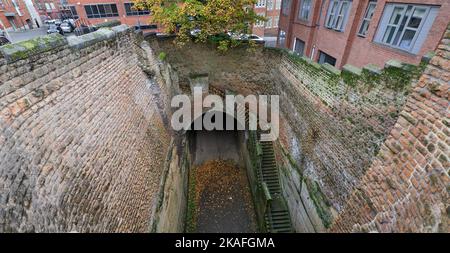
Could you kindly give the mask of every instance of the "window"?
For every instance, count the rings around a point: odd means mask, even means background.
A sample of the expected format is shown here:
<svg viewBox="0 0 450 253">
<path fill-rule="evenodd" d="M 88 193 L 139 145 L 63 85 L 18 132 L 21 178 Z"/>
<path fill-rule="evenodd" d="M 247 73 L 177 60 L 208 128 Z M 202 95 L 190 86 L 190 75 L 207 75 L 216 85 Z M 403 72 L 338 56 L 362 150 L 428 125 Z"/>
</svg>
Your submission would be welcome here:
<svg viewBox="0 0 450 253">
<path fill-rule="evenodd" d="M 274 16 L 273 19 L 274 19 L 273 23 L 273 27 L 276 28 L 278 27 L 279 21 L 279 16 Z"/>
<path fill-rule="evenodd" d="M 51 10 L 50 4 L 49 3 L 45 3 L 46 10 Z"/>
<path fill-rule="evenodd" d="M 266 6 L 266 0 L 258 0 L 256 4 L 255 5 L 256 8 L 261 8 Z"/>
<path fill-rule="evenodd" d="M 73 19 L 78 19 L 79 17 L 75 6 L 68 6 L 69 10 L 70 10 L 71 16 Z"/>
<path fill-rule="evenodd" d="M 348 16 L 351 4 L 349 1 L 343 0 L 330 0 L 330 4 L 328 10 L 325 26 L 328 28 L 336 30 L 342 32 L 344 29 Z"/>
<path fill-rule="evenodd" d="M 265 25 L 265 21 L 260 21 L 262 20 L 258 21 L 255 23 L 255 27 L 264 27 Z M 265 13 L 258 13 L 259 16 L 264 17 L 265 17 Z"/>
<path fill-rule="evenodd" d="M 333 66 L 335 66 L 336 62 L 336 58 L 333 57 L 321 51 L 319 51 L 319 59 L 318 63 L 321 64 L 327 63 Z"/>
<path fill-rule="evenodd" d="M 370 1 L 368 4 L 365 14 L 362 21 L 361 26 L 359 30 L 358 35 L 365 37 L 367 34 L 368 28 L 376 6 L 376 1 Z"/>
<path fill-rule="evenodd" d="M 281 8 L 281 4 L 282 0 L 275 0 L 275 6 L 276 10 L 280 10 Z"/>
<path fill-rule="evenodd" d="M 298 18 L 302 20 L 308 21 L 309 19 L 310 12 L 311 10 L 312 0 L 303 0 L 300 6 L 299 11 Z"/>
<path fill-rule="evenodd" d="M 280 30 L 279 37 L 279 45 L 281 48 L 285 48 L 286 47 L 285 43 L 286 45 L 286 33 L 284 31 Z"/>
<path fill-rule="evenodd" d="M 387 4 L 384 11 L 375 40 L 375 41 L 386 45 L 413 53 L 418 53 L 422 44 L 423 44 L 437 14 L 439 7 L 420 5 L 396 4 Z"/>
<path fill-rule="evenodd" d="M 281 9 L 282 9 L 281 11 L 283 15 L 289 15 L 290 8 L 291 4 L 291 0 L 282 0 L 282 4 Z"/>
<path fill-rule="evenodd" d="M 303 56 L 304 52 L 305 44 L 305 42 L 297 38 L 296 37 L 294 45 L 294 49 L 293 49 L 296 54 L 300 56 Z"/>
<path fill-rule="evenodd" d="M 135 29 L 148 30 L 152 30 L 157 29 L 157 25 L 153 24 L 149 24 L 151 25 L 143 25 L 135 26 Z"/>
<path fill-rule="evenodd" d="M 267 10 L 273 10 L 274 6 L 274 0 L 267 0 L 266 5 Z"/>
<path fill-rule="evenodd" d="M 50 3 L 51 9 L 56 9 L 54 3 Z"/>
<path fill-rule="evenodd" d="M 97 4 L 95 5 L 85 5 L 85 10 L 88 18 L 98 18 L 111 17 L 115 17 L 119 16 L 116 4 Z"/>
<path fill-rule="evenodd" d="M 150 11 L 148 10 L 138 10 L 134 9 L 134 3 L 124 3 L 124 5 L 126 13 L 127 16 L 131 16 L 146 15 L 150 15 Z"/>
<path fill-rule="evenodd" d="M 268 28 L 272 28 L 273 24 L 272 23 L 272 19 L 273 18 L 269 17 L 266 22 L 265 27 Z"/>
</svg>

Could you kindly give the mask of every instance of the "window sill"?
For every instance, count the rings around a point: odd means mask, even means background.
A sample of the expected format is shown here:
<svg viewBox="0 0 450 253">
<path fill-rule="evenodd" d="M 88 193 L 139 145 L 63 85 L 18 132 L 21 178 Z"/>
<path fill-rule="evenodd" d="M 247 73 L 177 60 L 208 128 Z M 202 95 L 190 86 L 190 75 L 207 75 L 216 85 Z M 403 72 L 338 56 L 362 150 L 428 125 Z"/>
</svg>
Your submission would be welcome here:
<svg viewBox="0 0 450 253">
<path fill-rule="evenodd" d="M 339 33 L 344 33 L 344 30 L 337 30 L 332 28 L 326 27 L 324 26 L 325 29 L 331 31 Z"/>
<path fill-rule="evenodd" d="M 309 22 L 308 20 L 298 19 L 297 19 L 293 22 L 296 24 L 302 25 L 310 27 L 312 27 L 312 26 Z"/>
</svg>

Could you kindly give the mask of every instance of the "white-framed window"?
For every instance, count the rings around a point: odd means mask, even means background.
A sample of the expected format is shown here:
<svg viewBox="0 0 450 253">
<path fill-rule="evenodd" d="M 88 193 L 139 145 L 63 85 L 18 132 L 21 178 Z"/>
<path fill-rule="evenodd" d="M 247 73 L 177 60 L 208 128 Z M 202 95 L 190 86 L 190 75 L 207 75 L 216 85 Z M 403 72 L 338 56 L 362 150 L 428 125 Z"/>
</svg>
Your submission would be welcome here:
<svg viewBox="0 0 450 253">
<path fill-rule="evenodd" d="M 412 53 L 417 54 L 425 40 L 437 14 L 439 9 L 437 6 L 405 4 L 386 4 L 374 41 L 383 44 Z"/>
<path fill-rule="evenodd" d="M 284 15 L 289 15 L 290 10 L 291 6 L 291 0 L 282 0 L 281 13 Z"/>
<path fill-rule="evenodd" d="M 266 22 L 265 27 L 268 28 L 272 28 L 273 26 L 272 20 L 273 21 L 271 17 L 269 17 Z"/>
<path fill-rule="evenodd" d="M 293 50 L 297 55 L 302 56 L 304 55 L 305 43 L 304 41 L 297 38 L 295 38 L 294 43 Z"/>
<path fill-rule="evenodd" d="M 255 5 L 256 8 L 261 8 L 266 6 L 266 0 L 258 0 L 256 4 Z"/>
<path fill-rule="evenodd" d="M 328 54 L 324 52 L 319 50 L 319 56 L 318 63 L 321 64 L 327 63 L 333 66 L 337 65 L 336 64 L 336 58 L 332 57 L 334 56 L 328 55 Z"/>
<path fill-rule="evenodd" d="M 366 11 L 364 16 L 359 30 L 358 33 L 359 36 L 366 37 L 369 25 L 372 17 L 374 13 L 374 11 L 376 7 L 376 1 L 370 1 L 368 4 Z"/>
<path fill-rule="evenodd" d="M 301 3 L 299 10 L 298 17 L 301 20 L 308 21 L 309 19 L 310 14 L 312 5 L 312 0 L 303 0 Z"/>
<path fill-rule="evenodd" d="M 273 27 L 276 28 L 278 27 L 279 21 L 279 16 L 274 16 L 273 19 L 274 20 L 273 23 Z"/>
<path fill-rule="evenodd" d="M 267 0 L 266 2 L 266 6 L 267 10 L 273 10 L 274 8 L 274 1 L 277 1 L 275 0 Z"/>
<path fill-rule="evenodd" d="M 56 9 L 54 3 L 50 3 L 51 9 Z"/>
<path fill-rule="evenodd" d="M 348 18 L 349 12 L 351 8 L 351 2 L 347 0 L 330 0 L 330 4 L 328 9 L 327 16 L 325 24 L 325 27 L 336 30 L 337 31 L 343 32 Z"/>
<path fill-rule="evenodd" d="M 275 8 L 276 10 L 280 10 L 281 8 L 281 6 L 282 0 L 275 0 Z"/>
<path fill-rule="evenodd" d="M 51 10 L 50 4 L 49 3 L 45 3 L 45 6 L 46 10 Z"/>
<path fill-rule="evenodd" d="M 255 27 L 264 27 L 265 25 L 265 21 L 262 21 L 260 20 L 255 23 Z M 265 17 L 265 13 L 258 13 L 259 16 L 264 17 Z"/>
</svg>

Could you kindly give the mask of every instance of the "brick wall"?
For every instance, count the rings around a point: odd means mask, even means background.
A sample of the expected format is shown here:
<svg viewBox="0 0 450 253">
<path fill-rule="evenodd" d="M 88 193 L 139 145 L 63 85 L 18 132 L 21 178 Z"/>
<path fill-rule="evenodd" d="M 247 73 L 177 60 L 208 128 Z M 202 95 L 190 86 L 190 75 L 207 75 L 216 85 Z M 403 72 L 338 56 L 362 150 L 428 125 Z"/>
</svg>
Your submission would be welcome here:
<svg viewBox="0 0 450 253">
<path fill-rule="evenodd" d="M 341 232 L 357 231 L 404 232 L 449 232 L 449 200 L 448 187 L 450 182 L 449 173 L 450 164 L 449 160 L 450 132 L 449 112 L 450 68 L 450 25 L 445 35 L 424 73 L 415 87 L 391 132 L 386 141 L 382 146 L 379 154 L 365 174 L 357 188 L 353 192 L 343 211 L 333 226 L 332 231 Z"/>
<path fill-rule="evenodd" d="M 280 29 L 287 32 L 287 48 L 293 49 L 295 37 L 305 41 L 305 50 L 304 55 L 311 57 L 312 49 L 314 46 L 315 50 L 312 60 L 317 61 L 319 57 L 319 50 L 330 55 L 336 59 L 336 67 L 340 68 L 347 64 L 351 64 L 360 67 L 370 64 L 381 66 L 390 59 L 394 59 L 412 64 L 419 64 L 422 56 L 435 49 L 449 21 L 450 6 L 448 1 L 436 0 L 398 0 L 394 3 L 399 3 L 436 6 L 439 6 L 439 11 L 431 28 L 428 33 L 426 39 L 422 45 L 420 51 L 416 54 L 411 53 L 374 42 L 375 35 L 378 30 L 385 6 L 390 1 L 382 0 L 377 1 L 375 11 L 370 23 L 366 37 L 362 37 L 357 35 L 359 29 L 369 1 L 367 0 L 356 0 L 352 1 L 351 9 L 343 32 L 338 32 L 325 27 L 326 17 L 330 1 L 313 1 L 313 7 L 311 10 L 311 19 L 307 22 L 299 21 L 297 17 L 301 0 L 293 0 L 290 15 L 286 16 L 281 15 L 280 22 Z"/>
<path fill-rule="evenodd" d="M 57 36 L 49 36 L 43 41 L 30 41 L 26 44 L 12 45 L 1 49 L 6 58 L 0 61 L 0 232 L 19 232 L 69 231 L 88 232 L 149 232 L 151 205 L 157 191 L 169 138 L 152 100 L 149 80 L 139 67 L 133 49 L 134 36 L 121 25 L 122 29 L 102 30 L 68 43 Z"/>
</svg>

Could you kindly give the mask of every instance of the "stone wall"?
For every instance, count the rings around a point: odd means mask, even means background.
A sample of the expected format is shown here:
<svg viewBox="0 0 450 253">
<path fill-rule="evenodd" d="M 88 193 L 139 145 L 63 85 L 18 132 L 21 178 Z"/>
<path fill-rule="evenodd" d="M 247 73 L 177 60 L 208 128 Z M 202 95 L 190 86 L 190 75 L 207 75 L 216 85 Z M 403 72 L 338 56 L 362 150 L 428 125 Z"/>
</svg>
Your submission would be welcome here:
<svg viewBox="0 0 450 253">
<path fill-rule="evenodd" d="M 377 231 L 382 232 L 450 232 L 449 221 L 450 209 L 449 205 L 450 165 L 449 149 L 450 143 L 450 112 L 449 107 L 450 93 L 450 25 L 433 57 L 410 95 L 403 110 L 376 158 L 358 185 L 353 191 L 344 209 L 332 227 L 332 231 L 345 232 Z"/>
<path fill-rule="evenodd" d="M 283 189 L 291 210 L 291 217 L 298 232 L 319 232 L 327 230 L 344 207 L 350 195 L 366 172 L 395 123 L 417 78 L 421 73 L 423 66 L 414 66 L 393 60 L 386 63 L 384 70 L 370 66 L 364 69 L 359 69 L 347 64 L 341 72 L 328 64 L 320 65 L 282 50 L 274 49 L 259 49 L 255 52 L 249 52 L 244 48 L 233 49 L 223 55 L 214 50 L 214 46 L 206 45 L 188 44 L 188 50 L 175 48 L 170 41 L 159 41 L 159 50 L 167 54 L 167 60 L 179 76 L 180 86 L 186 86 L 189 75 L 208 74 L 211 88 L 223 91 L 227 89 L 240 94 L 280 94 L 281 119 L 280 140 L 277 152 L 282 177 Z M 188 88 L 183 92 L 190 92 Z"/>
<path fill-rule="evenodd" d="M 170 138 L 163 124 L 152 97 L 152 83 L 138 65 L 138 61 L 135 53 L 134 34 L 124 26 L 120 26 L 65 40 L 57 34 L 0 48 L 4 58 L 0 58 L 0 232 L 144 232 L 150 230 L 151 208 L 156 195 Z"/>
</svg>

